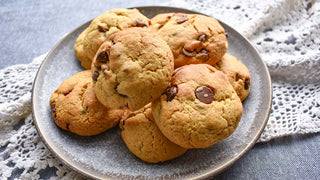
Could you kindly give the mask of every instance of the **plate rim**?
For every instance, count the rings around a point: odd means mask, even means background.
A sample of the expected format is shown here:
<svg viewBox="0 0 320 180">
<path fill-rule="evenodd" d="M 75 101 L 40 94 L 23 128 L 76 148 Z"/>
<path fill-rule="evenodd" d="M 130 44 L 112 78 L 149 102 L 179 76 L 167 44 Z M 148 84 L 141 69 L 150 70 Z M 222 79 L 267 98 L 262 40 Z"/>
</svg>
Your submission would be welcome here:
<svg viewBox="0 0 320 180">
<path fill-rule="evenodd" d="M 221 23 L 227 26 L 236 32 L 248 43 L 258 56 L 260 61 L 262 62 L 263 68 L 266 72 L 269 89 L 269 99 L 266 111 L 266 113 L 263 118 L 262 125 L 257 132 L 254 137 L 247 144 L 243 150 L 219 167 L 217 169 L 211 170 L 195 177 L 192 177 L 192 179 L 202 179 L 215 176 L 219 174 L 224 171 L 230 167 L 236 162 L 256 144 L 256 142 L 265 128 L 269 118 L 271 111 L 273 94 L 271 77 L 268 69 L 259 52 L 251 43 L 245 36 L 226 23 L 216 18 L 220 23 Z M 62 157 L 59 153 L 54 146 L 50 145 L 46 137 L 45 137 L 40 129 L 38 122 L 36 115 L 35 110 L 35 95 L 36 93 L 35 88 L 39 81 L 39 73 L 42 71 L 50 56 L 56 49 L 58 47 L 68 38 L 75 32 L 94 19 L 88 21 L 77 27 L 69 33 L 63 36 L 61 40 L 51 49 L 44 59 L 39 68 L 35 76 L 34 81 L 32 87 L 31 99 L 32 109 L 32 115 L 34 124 L 36 128 L 38 134 L 45 145 L 53 155 L 68 167 L 78 173 L 82 176 L 96 179 L 101 179 L 101 177 L 84 170 L 78 167 L 72 162 Z M 138 6 L 134 7 L 128 7 L 127 9 L 135 8 L 139 10 L 145 8 L 169 8 L 173 10 L 181 11 L 188 11 L 192 13 L 195 13 L 204 15 L 209 16 L 209 15 L 203 13 L 188 9 L 170 6 Z M 111 177 L 107 179 L 112 179 Z"/>
</svg>

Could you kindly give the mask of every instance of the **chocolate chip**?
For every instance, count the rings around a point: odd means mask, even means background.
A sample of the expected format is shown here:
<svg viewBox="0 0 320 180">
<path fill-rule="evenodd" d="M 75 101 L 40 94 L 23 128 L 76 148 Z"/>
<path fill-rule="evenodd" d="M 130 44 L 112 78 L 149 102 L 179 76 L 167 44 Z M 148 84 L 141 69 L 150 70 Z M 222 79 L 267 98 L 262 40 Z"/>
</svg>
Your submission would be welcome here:
<svg viewBox="0 0 320 180">
<path fill-rule="evenodd" d="M 206 62 L 209 58 L 209 52 L 205 49 L 201 49 L 198 53 L 197 58 L 202 60 L 202 62 Z"/>
<path fill-rule="evenodd" d="M 250 79 L 246 79 L 245 82 L 244 87 L 246 90 L 249 89 L 250 83 Z"/>
<path fill-rule="evenodd" d="M 227 39 L 228 37 L 228 33 L 226 31 L 224 34 L 226 37 Z"/>
<path fill-rule="evenodd" d="M 123 72 L 127 72 L 125 73 L 129 72 L 129 69 L 131 68 L 127 67 L 123 69 Z"/>
<path fill-rule="evenodd" d="M 110 43 L 112 45 L 114 45 L 115 43 L 112 39 Z"/>
<path fill-rule="evenodd" d="M 171 101 L 173 98 L 174 100 L 174 98 L 178 92 L 178 87 L 177 86 L 173 86 L 168 88 L 167 88 L 165 92 L 165 93 L 167 96 L 167 101 Z"/>
<path fill-rule="evenodd" d="M 57 117 L 57 116 L 56 112 L 53 112 L 52 115 L 55 120 Z"/>
<path fill-rule="evenodd" d="M 68 91 L 63 93 L 64 96 L 66 96 L 71 93 L 73 89 L 72 89 Z"/>
<path fill-rule="evenodd" d="M 98 75 L 99 77 L 99 73 L 100 72 L 96 71 L 92 74 L 92 77 L 93 81 L 97 81 Z"/>
<path fill-rule="evenodd" d="M 189 18 L 184 16 L 185 17 L 182 17 L 176 20 L 176 23 L 180 24 L 185 22 L 185 21 L 189 20 Z"/>
<path fill-rule="evenodd" d="M 81 112 L 81 114 L 86 114 L 88 111 L 88 106 L 83 106 L 83 108 Z"/>
<path fill-rule="evenodd" d="M 174 77 L 175 76 L 177 72 L 175 72 L 177 71 L 173 72 L 172 77 Z"/>
<path fill-rule="evenodd" d="M 52 113 L 55 113 L 56 111 L 56 107 L 55 109 L 56 102 L 55 101 L 51 103 L 50 106 L 52 110 Z"/>
<path fill-rule="evenodd" d="M 69 125 L 71 124 L 67 123 L 66 125 L 66 129 L 69 130 Z"/>
<path fill-rule="evenodd" d="M 135 20 L 136 22 L 136 26 L 139 27 L 143 27 L 147 26 L 147 24 L 137 19 Z"/>
<path fill-rule="evenodd" d="M 128 96 L 124 94 L 119 93 L 120 96 L 126 98 L 128 98 Z"/>
<path fill-rule="evenodd" d="M 164 25 L 165 24 L 159 24 L 158 29 L 161 29 Z"/>
<path fill-rule="evenodd" d="M 202 41 L 204 41 L 206 38 L 206 34 L 203 34 L 199 36 L 197 40 Z"/>
<path fill-rule="evenodd" d="M 101 65 L 101 69 L 104 73 L 104 71 L 109 71 L 110 69 L 110 67 L 108 65 L 104 64 Z"/>
<path fill-rule="evenodd" d="M 240 78 L 238 73 L 236 73 L 235 77 L 235 81 L 238 81 Z"/>
<path fill-rule="evenodd" d="M 214 96 L 214 92 L 213 91 L 210 87 L 206 86 L 200 86 L 195 89 L 195 95 L 198 100 L 206 104 L 210 104 L 213 100 Z"/>
<path fill-rule="evenodd" d="M 195 57 L 198 57 L 196 58 L 202 61 L 203 62 L 205 62 L 209 60 L 209 55 L 207 54 L 201 53 L 199 54 Z"/>
<path fill-rule="evenodd" d="M 97 62 L 106 63 L 109 59 L 108 55 L 106 51 L 101 51 L 98 55 L 96 59 Z"/>
<path fill-rule="evenodd" d="M 176 36 L 178 33 L 179 32 L 174 32 L 172 35 L 172 36 Z"/>
<path fill-rule="evenodd" d="M 183 47 L 182 51 L 185 56 L 192 57 L 196 55 L 196 52 L 194 51 L 190 51 L 184 48 Z"/>
<path fill-rule="evenodd" d="M 205 49 L 201 49 L 199 52 L 199 53 L 208 54 L 209 52 Z"/>
<path fill-rule="evenodd" d="M 99 32 L 106 32 L 107 30 L 104 26 L 100 25 L 98 25 L 98 28 Z"/>
</svg>

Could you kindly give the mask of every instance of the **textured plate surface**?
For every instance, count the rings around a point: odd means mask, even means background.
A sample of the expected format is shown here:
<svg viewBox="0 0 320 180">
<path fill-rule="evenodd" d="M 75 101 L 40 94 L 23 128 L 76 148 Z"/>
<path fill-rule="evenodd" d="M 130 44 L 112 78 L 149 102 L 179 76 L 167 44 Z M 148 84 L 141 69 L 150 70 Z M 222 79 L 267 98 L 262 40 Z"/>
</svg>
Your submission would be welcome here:
<svg viewBox="0 0 320 180">
<path fill-rule="evenodd" d="M 196 149 L 188 150 L 183 156 L 168 162 L 156 164 L 149 164 L 143 162 L 130 153 L 121 139 L 119 127 L 116 127 L 99 135 L 91 137 L 81 137 L 62 130 L 57 127 L 52 119 L 49 104 L 49 100 L 52 93 L 62 82 L 76 73 L 83 70 L 75 56 L 73 48 L 77 36 L 89 25 L 89 21 L 72 32 L 63 39 L 50 52 L 39 69 L 34 84 L 32 95 L 32 104 L 34 121 L 40 136 L 52 153 L 68 166 L 85 176 L 93 178 L 162 178 L 166 179 L 181 178 L 205 178 L 216 175 L 230 166 L 242 156 L 252 147 L 263 130 L 268 118 L 272 99 L 272 91 L 270 75 L 266 67 L 258 53 L 248 41 L 241 34 L 221 21 L 221 24 L 229 35 L 228 39 L 229 45 L 228 53 L 242 60 L 249 70 L 251 75 L 251 91 L 249 96 L 244 102 L 244 109 L 242 118 L 236 131 L 228 138 L 206 149 Z M 150 18 L 159 13 L 172 12 L 198 13 L 189 10 L 167 7 L 137 7 L 141 12 Z"/>
</svg>

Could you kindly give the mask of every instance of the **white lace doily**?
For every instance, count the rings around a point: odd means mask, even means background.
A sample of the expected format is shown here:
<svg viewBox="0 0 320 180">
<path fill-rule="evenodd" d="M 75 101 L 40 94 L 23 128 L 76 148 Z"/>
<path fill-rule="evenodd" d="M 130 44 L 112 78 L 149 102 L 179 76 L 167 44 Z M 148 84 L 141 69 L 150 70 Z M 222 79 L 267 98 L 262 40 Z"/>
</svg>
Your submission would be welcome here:
<svg viewBox="0 0 320 180">
<path fill-rule="evenodd" d="M 165 5 L 182 7 L 211 15 L 227 23 L 236 29 L 249 39 L 258 50 L 269 69 L 273 82 L 273 102 L 272 109 L 268 123 L 258 142 L 265 142 L 273 138 L 294 134 L 314 133 L 320 131 L 320 21 L 320 1 L 280 0 L 266 1 L 254 0 L 249 1 L 236 0 L 232 1 L 196 0 L 175 1 Z M 37 71 L 45 55 L 42 55 L 29 64 L 12 66 L 0 71 L 0 175 L 1 179 L 17 177 L 21 179 L 40 179 L 48 176 L 48 172 L 57 175 L 59 179 L 80 179 L 81 177 L 54 158 L 42 142 L 36 131 L 31 114 L 31 90 L 33 81 Z"/>
</svg>

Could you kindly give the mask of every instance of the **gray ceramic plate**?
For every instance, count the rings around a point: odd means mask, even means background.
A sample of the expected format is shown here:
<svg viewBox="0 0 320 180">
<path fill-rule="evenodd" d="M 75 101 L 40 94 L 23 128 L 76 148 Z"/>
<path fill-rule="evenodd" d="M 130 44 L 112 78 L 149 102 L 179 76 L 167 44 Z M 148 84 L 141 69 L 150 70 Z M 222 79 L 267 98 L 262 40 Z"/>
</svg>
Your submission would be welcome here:
<svg viewBox="0 0 320 180">
<path fill-rule="evenodd" d="M 236 131 L 228 138 L 206 149 L 195 149 L 189 150 L 181 157 L 168 162 L 156 164 L 149 164 L 143 162 L 130 153 L 121 139 L 119 128 L 116 127 L 102 134 L 91 137 L 81 137 L 62 130 L 57 127 L 52 119 L 49 104 L 49 99 L 52 93 L 62 82 L 76 73 L 83 70 L 80 65 L 74 54 L 73 47 L 77 36 L 89 25 L 89 21 L 75 30 L 68 35 L 55 47 L 51 51 L 45 59 L 39 70 L 35 79 L 32 95 L 32 103 L 34 122 L 43 141 L 56 157 L 73 169 L 83 175 L 93 178 L 144 178 L 160 178 L 164 179 L 185 178 L 205 178 L 216 175 L 230 166 L 242 156 L 253 146 L 263 130 L 268 118 L 272 99 L 272 90 L 270 76 L 266 67 L 255 48 L 241 35 L 236 30 L 221 22 L 229 36 L 228 40 L 229 44 L 228 52 L 242 60 L 249 70 L 251 74 L 251 90 L 250 94 L 244 103 L 244 110 L 242 118 Z M 139 7 L 138 9 L 144 14 L 150 18 L 158 13 L 173 12 L 198 13 L 189 10 L 167 7 Z"/>
</svg>

